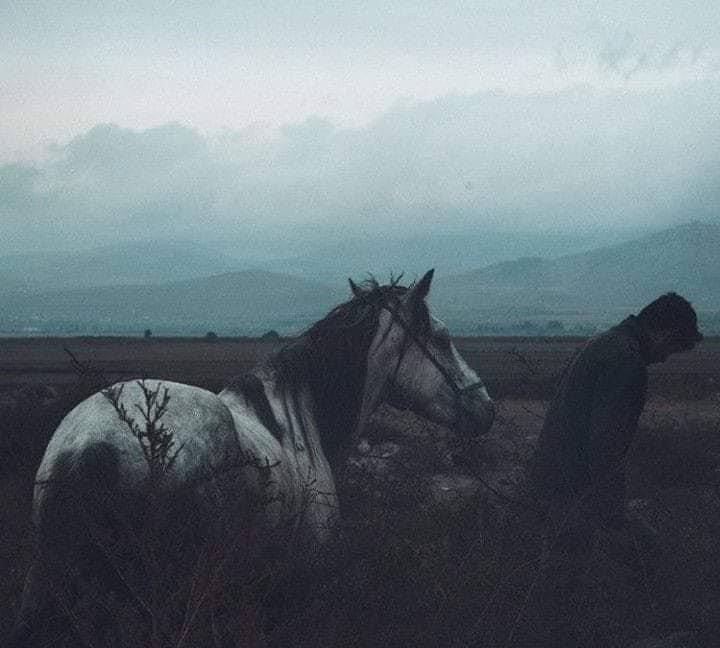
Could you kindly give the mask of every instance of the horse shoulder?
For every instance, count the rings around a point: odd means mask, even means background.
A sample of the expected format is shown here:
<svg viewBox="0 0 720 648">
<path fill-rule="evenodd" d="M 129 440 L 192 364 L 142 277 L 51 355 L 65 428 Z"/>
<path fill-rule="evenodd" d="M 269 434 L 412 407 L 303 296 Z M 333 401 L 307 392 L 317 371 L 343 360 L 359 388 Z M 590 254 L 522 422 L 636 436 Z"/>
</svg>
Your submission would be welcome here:
<svg viewBox="0 0 720 648">
<path fill-rule="evenodd" d="M 281 440 L 282 433 L 278 432 L 276 428 L 277 422 L 270 408 L 267 412 L 267 416 L 259 415 L 256 406 L 252 405 L 244 395 L 232 390 L 227 389 L 220 392 L 219 397 L 231 414 L 238 437 L 238 442 L 243 449 L 252 454 L 261 462 L 277 463 L 283 459 L 284 451 Z M 270 419 L 275 425 L 269 424 Z"/>
</svg>

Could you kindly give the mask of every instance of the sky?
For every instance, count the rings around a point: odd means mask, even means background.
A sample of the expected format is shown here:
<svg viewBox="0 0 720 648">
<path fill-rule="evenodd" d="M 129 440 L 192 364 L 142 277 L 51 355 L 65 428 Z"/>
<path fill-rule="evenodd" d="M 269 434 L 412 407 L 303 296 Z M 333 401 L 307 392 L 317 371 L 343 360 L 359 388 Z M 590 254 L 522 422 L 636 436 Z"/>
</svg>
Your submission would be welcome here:
<svg viewBox="0 0 720 648">
<path fill-rule="evenodd" d="M 509 229 L 661 227 L 691 220 L 720 221 L 720 3 L 674 2 L 432 2 L 141 2 L 0 0 L 0 254 L 104 245 L 116 240 L 165 236 L 201 239 L 241 238 L 305 227 L 342 231 L 425 228 L 431 231 Z"/>
</svg>

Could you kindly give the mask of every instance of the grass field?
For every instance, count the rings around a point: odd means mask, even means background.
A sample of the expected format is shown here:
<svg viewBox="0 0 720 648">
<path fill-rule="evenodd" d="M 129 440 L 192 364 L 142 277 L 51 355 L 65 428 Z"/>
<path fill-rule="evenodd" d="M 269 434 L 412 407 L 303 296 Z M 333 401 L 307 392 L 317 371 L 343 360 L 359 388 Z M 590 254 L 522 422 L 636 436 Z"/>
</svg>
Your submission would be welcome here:
<svg viewBox="0 0 720 648">
<path fill-rule="evenodd" d="M 80 338 L 0 338 L 0 392 L 27 384 L 66 385 L 74 382 L 77 377 L 66 349 L 82 361 L 101 369 L 109 379 L 146 376 L 186 382 L 217 390 L 233 378 L 250 368 L 261 358 L 279 348 L 285 342 L 248 339 L 222 338 L 212 343 L 200 338 Z M 484 338 L 458 338 L 455 343 L 463 356 L 485 381 L 494 396 L 501 397 L 508 395 L 547 397 L 551 392 L 556 378 L 571 355 L 582 343 L 583 338 L 488 337 Z M 651 368 L 651 390 L 679 400 L 702 398 L 720 390 L 720 338 L 710 338 L 692 352 L 671 358 L 668 362 Z"/>
<path fill-rule="evenodd" d="M 388 480 L 362 474 L 344 492 L 348 540 L 336 574 L 310 586 L 311 612 L 289 598 L 281 623 L 267 621 L 272 614 L 257 608 L 244 609 L 246 623 L 234 646 L 314 645 L 521 646 L 541 645 L 546 623 L 538 574 L 539 530 L 520 515 L 500 516 L 495 494 L 488 492 L 444 509 L 427 505 L 428 485 L 435 476 L 452 472 L 481 476 L 502 490 L 508 464 L 520 470 L 530 454 L 542 421 L 545 405 L 566 362 L 583 340 L 571 338 L 460 338 L 456 346 L 485 382 L 499 405 L 499 416 L 489 439 L 458 446 L 447 432 L 408 414 L 384 408 L 375 419 L 379 444 L 397 441 L 405 469 Z M 720 628 L 720 503 L 720 339 L 709 339 L 694 351 L 652 368 L 648 401 L 629 467 L 629 495 L 659 535 L 661 557 L 648 569 L 629 570 L 611 556 L 588 563 L 581 597 L 564 613 L 571 632 L 588 646 L 626 646 L 639 639 L 676 630 L 694 630 L 710 644 Z M 17 338 L 0 340 L 0 526 L 0 637 L 10 628 L 31 553 L 29 510 L 33 475 L 49 434 L 70 405 L 104 382 L 146 376 L 190 383 L 217 390 L 283 343 L 252 340 L 168 338 Z M 460 463 L 448 462 L 449 451 L 465 453 Z M 81 376 L 66 349 L 81 363 Z"/>
</svg>

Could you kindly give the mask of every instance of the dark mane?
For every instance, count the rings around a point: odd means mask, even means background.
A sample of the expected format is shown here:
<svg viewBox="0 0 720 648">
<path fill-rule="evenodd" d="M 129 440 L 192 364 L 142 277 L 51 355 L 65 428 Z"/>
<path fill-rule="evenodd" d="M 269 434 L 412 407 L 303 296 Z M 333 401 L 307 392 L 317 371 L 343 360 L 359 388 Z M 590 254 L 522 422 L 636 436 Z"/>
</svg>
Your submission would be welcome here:
<svg viewBox="0 0 720 648">
<path fill-rule="evenodd" d="M 294 341 L 281 349 L 266 361 L 266 366 L 275 374 L 278 384 L 290 399 L 295 398 L 301 388 L 308 386 L 311 391 L 324 452 L 331 462 L 336 457 L 343 443 L 355 427 L 360 407 L 367 366 L 369 348 L 377 329 L 380 313 L 383 306 L 394 306 L 412 288 L 399 285 L 401 276 L 382 286 L 372 277 L 361 283 L 352 299 L 337 306 Z M 230 388 L 243 393 L 265 425 L 277 436 L 283 434 L 273 417 L 264 390 L 258 391 L 258 379 L 251 374 L 234 381 Z M 419 328 L 429 325 L 429 314 L 423 302 L 413 319 Z"/>
<path fill-rule="evenodd" d="M 382 286 L 372 277 L 360 284 L 360 294 L 337 306 L 322 319 L 314 324 L 294 342 L 283 348 L 268 361 L 275 370 L 280 384 L 292 393 L 305 384 L 311 389 L 324 452 L 332 462 L 343 442 L 354 428 L 361 403 L 362 391 L 365 379 L 368 351 L 377 329 L 380 312 L 383 305 L 396 303 L 409 289 L 398 284 L 398 280 L 392 280 L 390 284 Z"/>
<path fill-rule="evenodd" d="M 324 317 L 309 328 L 295 341 L 282 349 L 270 359 L 271 364 L 278 372 L 281 383 L 286 385 L 303 383 L 314 376 L 312 369 L 334 367 L 347 374 L 347 368 L 360 364 L 364 366 L 370 343 L 377 327 L 380 311 L 383 305 L 391 305 L 408 292 L 409 288 L 398 285 L 397 280 L 388 285 L 382 286 L 372 277 L 360 284 L 361 294 L 337 306 Z"/>
</svg>

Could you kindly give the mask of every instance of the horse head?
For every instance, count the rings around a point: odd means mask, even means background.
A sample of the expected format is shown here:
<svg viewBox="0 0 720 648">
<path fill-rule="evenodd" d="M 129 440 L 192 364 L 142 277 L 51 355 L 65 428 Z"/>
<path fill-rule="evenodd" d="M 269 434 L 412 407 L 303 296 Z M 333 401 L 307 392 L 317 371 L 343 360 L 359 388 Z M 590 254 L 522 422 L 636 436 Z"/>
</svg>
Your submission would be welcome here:
<svg viewBox="0 0 720 648">
<path fill-rule="evenodd" d="M 483 383 L 458 352 L 444 323 L 431 314 L 425 301 L 430 289 L 434 270 L 429 270 L 418 283 L 406 289 L 395 285 L 378 293 L 379 311 L 377 328 L 368 352 L 365 391 L 359 421 L 363 424 L 382 398 L 392 404 L 411 409 L 437 423 L 451 427 L 464 435 L 478 435 L 488 432 L 495 416 L 495 406 Z M 349 281 L 356 298 L 362 298 L 366 291 Z"/>
</svg>

